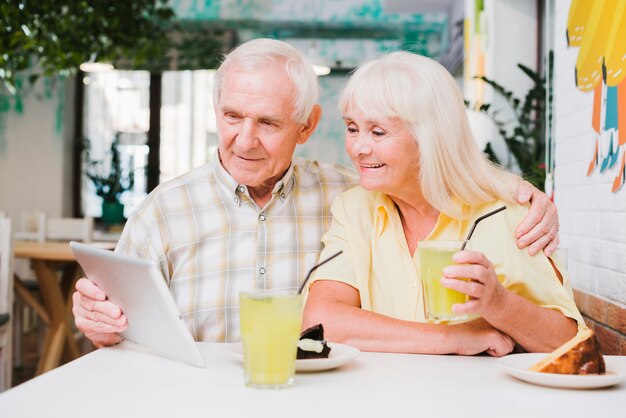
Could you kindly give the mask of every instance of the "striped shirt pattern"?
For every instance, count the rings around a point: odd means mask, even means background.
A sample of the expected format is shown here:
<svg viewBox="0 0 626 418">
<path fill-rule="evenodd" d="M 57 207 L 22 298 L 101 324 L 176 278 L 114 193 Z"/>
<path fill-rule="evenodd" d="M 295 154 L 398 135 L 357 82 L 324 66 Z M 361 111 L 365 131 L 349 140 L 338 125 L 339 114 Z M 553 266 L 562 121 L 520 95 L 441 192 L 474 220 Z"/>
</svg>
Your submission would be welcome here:
<svg viewBox="0 0 626 418">
<path fill-rule="evenodd" d="M 309 269 L 316 263 L 322 248 L 321 238 L 331 221 L 330 205 L 335 197 L 358 183 L 358 177 L 355 172 L 345 167 L 294 158 L 289 169 L 273 190 L 271 199 L 264 208 L 259 208 L 250 197 L 246 186 L 239 184 L 224 170 L 216 154 L 209 163 L 157 187 L 135 211 L 128 221 L 117 246 L 116 252 L 153 260 L 158 263 L 184 321 L 197 341 L 218 342 L 232 342 L 240 340 L 238 302 L 239 292 L 255 289 L 297 289 L 303 281 Z"/>
</svg>

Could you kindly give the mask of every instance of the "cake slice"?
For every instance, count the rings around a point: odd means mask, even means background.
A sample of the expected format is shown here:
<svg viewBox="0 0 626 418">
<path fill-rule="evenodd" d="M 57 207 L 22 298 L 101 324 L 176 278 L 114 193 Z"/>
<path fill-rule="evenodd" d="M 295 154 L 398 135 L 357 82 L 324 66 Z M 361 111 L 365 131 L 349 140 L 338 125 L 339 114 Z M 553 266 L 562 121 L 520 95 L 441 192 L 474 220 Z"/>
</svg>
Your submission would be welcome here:
<svg viewBox="0 0 626 418">
<path fill-rule="evenodd" d="M 324 330 L 322 324 L 317 324 L 303 331 L 298 342 L 297 359 L 309 359 L 328 358 L 331 349 L 324 339 Z"/>
<path fill-rule="evenodd" d="M 538 372 L 562 374 L 579 374 L 583 375 L 592 374 L 605 374 L 605 368 L 604 360 L 601 352 L 594 331 L 587 329 L 578 333 L 575 337 L 568 341 L 534 365 L 529 370 Z"/>
</svg>

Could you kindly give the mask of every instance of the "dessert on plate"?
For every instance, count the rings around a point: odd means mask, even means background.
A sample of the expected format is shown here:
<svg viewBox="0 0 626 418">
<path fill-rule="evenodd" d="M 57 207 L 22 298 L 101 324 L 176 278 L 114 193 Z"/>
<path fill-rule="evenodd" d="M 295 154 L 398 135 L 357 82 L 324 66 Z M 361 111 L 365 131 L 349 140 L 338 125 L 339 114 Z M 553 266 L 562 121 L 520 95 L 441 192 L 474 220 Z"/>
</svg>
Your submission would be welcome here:
<svg viewBox="0 0 626 418">
<path fill-rule="evenodd" d="M 538 372 L 562 374 L 578 374 L 582 375 L 595 374 L 605 374 L 605 364 L 595 333 L 590 329 L 586 329 L 579 332 L 575 337 L 568 341 L 538 362 L 532 366 L 529 370 Z"/>
<path fill-rule="evenodd" d="M 318 324 L 304 330 L 301 334 L 300 339 L 298 342 L 297 359 L 311 359 L 328 358 L 331 350 L 324 338 L 324 330 L 322 324 Z"/>
</svg>

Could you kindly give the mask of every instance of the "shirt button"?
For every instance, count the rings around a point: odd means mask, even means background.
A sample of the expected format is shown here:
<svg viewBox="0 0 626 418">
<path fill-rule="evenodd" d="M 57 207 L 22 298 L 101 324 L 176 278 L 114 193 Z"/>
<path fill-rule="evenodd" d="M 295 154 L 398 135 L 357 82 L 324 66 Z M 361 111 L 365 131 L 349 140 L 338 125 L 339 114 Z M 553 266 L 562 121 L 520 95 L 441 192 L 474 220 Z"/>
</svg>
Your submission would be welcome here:
<svg viewBox="0 0 626 418">
<path fill-rule="evenodd" d="M 280 196 L 283 200 L 285 197 L 285 193 L 281 193 Z"/>
<path fill-rule="evenodd" d="M 266 220 L 266 216 L 264 214 L 260 214 L 259 218 L 261 221 L 265 221 Z"/>
<path fill-rule="evenodd" d="M 235 197 L 234 202 L 238 204 L 240 201 L 241 200 L 237 197 Z"/>
<path fill-rule="evenodd" d="M 410 286 L 412 289 L 416 289 L 417 288 L 417 284 L 416 282 L 412 282 Z"/>
<path fill-rule="evenodd" d="M 263 275 L 266 273 L 266 269 L 263 267 L 262 266 L 259 270 L 259 272 L 262 276 Z"/>
<path fill-rule="evenodd" d="M 245 188 L 244 186 L 240 186 L 239 185 L 238 190 L 240 193 L 244 193 L 245 192 Z"/>
</svg>

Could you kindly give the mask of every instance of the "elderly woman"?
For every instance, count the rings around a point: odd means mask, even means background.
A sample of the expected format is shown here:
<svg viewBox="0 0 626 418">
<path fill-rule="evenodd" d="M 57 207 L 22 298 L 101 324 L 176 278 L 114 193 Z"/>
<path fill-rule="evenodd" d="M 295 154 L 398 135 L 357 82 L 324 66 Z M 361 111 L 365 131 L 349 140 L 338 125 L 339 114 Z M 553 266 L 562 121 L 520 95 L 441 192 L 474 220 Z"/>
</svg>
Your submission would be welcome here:
<svg viewBox="0 0 626 418">
<path fill-rule="evenodd" d="M 396 52 L 364 65 L 353 74 L 339 100 L 346 127 L 346 148 L 360 175 L 360 186 L 339 196 L 332 205 L 333 223 L 325 235 L 322 259 L 343 249 L 341 257 L 319 268 L 310 286 L 304 314 L 303 327 L 323 322 L 328 340 L 348 343 L 366 351 L 471 354 L 486 352 L 492 355 L 505 355 L 517 344 L 527 351 L 550 351 L 574 336 L 584 322 L 573 301 L 567 274 L 542 252 L 533 256 L 517 247 L 513 230 L 528 210 L 515 202 L 515 190 L 520 177 L 492 165 L 479 150 L 471 135 L 461 94 L 455 81 L 443 67 L 431 59 L 404 52 Z M 454 305 L 455 312 L 479 315 L 479 319 L 454 324 L 428 323 L 425 318 L 416 251 L 421 240 L 464 239 L 476 218 L 504 204 L 508 209 L 481 222 L 472 237 L 472 250 L 460 251 L 454 257 L 455 264 L 444 269 L 443 285 L 469 295 L 469 302 Z"/>
</svg>

